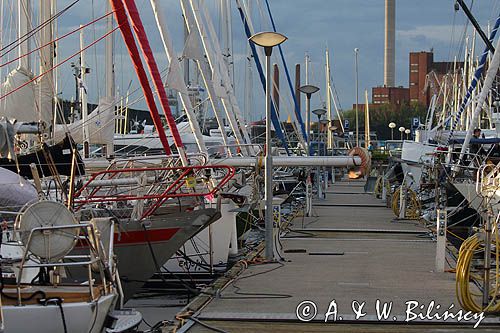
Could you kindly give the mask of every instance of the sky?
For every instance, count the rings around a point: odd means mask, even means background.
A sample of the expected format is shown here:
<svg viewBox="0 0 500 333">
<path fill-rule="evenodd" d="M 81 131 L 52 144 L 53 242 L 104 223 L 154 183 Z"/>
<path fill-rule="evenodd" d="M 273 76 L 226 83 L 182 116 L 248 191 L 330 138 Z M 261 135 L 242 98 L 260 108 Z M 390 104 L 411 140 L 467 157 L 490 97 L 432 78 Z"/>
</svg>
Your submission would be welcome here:
<svg viewBox="0 0 500 333">
<path fill-rule="evenodd" d="M 349 109 L 355 100 L 354 48 L 359 48 L 359 88 L 361 101 L 366 88 L 371 93 L 371 87 L 383 84 L 384 26 L 384 0 L 269 0 L 277 30 L 289 38 L 282 46 L 289 68 L 292 74 L 296 63 L 302 63 L 302 82 L 305 82 L 304 73 L 305 53 L 311 58 L 309 82 L 322 88 L 313 98 L 312 108 L 320 107 L 325 98 L 325 48 L 329 49 L 333 82 L 338 94 L 342 109 Z M 425 51 L 434 50 L 436 61 L 447 61 L 464 58 L 464 35 L 472 39 L 473 31 L 462 11 L 454 12 L 454 0 L 396 0 L 396 85 L 408 86 L 408 53 L 412 51 Z M 235 3 L 231 0 L 234 71 L 234 82 L 239 108 L 244 109 L 245 81 L 245 65 L 247 41 Z M 80 0 L 57 20 L 57 34 L 62 35 L 104 14 L 106 9 L 106 0 Z M 86 51 L 87 66 L 92 70 L 87 83 L 90 101 L 95 103 L 104 92 L 104 42 Z M 130 83 L 130 91 L 136 90 L 139 86 L 120 35 L 118 31 L 114 34 L 115 42 L 115 66 L 117 91 L 124 94 Z M 160 0 L 176 52 L 181 56 L 183 48 L 183 22 L 179 0 Z M 153 16 L 149 0 L 136 0 L 157 61 L 161 70 L 168 66 Z M 500 10 L 500 0 L 474 0 L 472 4 L 472 12 L 484 30 L 493 23 Z M 3 0 L 2 45 L 15 39 L 15 0 Z M 70 61 L 58 67 L 58 94 L 67 100 L 74 96 L 74 84 Z M 252 120 L 263 118 L 264 112 L 264 93 L 254 68 L 251 115 Z M 265 0 L 246 0 L 251 2 L 255 31 L 271 30 L 265 6 Z M 58 62 L 78 51 L 80 37 L 77 33 L 62 39 L 57 48 Z M 99 37 L 105 32 L 103 20 L 84 30 L 84 40 L 86 45 Z M 216 29 L 220 29 L 219 0 L 201 0 L 209 9 Z M 280 62 L 281 74 L 282 105 L 291 110 L 291 99 Z M 57 0 L 58 11 L 64 8 L 75 0 Z M 485 46 L 478 37 L 476 43 L 476 52 L 480 53 Z M 0 67 L 0 75 L 3 79 L 12 67 Z M 15 51 L 3 56 L 6 60 L 16 57 Z M 140 101 L 134 107 L 145 107 L 144 103 Z M 274 63 L 279 61 L 274 51 Z M 138 92 L 129 99 L 139 97 Z"/>
</svg>

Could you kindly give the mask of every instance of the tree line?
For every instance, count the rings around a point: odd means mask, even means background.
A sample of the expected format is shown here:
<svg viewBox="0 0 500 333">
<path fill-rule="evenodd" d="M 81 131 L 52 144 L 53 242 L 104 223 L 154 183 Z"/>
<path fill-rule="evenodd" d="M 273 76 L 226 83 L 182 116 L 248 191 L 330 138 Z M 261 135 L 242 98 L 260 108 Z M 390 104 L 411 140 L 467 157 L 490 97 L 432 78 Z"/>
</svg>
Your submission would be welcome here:
<svg viewBox="0 0 500 333">
<path fill-rule="evenodd" d="M 386 104 L 375 105 L 377 104 L 370 104 L 370 130 L 377 133 L 378 140 L 386 140 L 391 139 L 391 130 L 388 125 L 392 122 L 396 123 L 396 128 L 394 130 L 394 139 L 400 139 L 399 127 L 411 128 L 412 120 L 415 117 L 419 118 L 421 123 L 424 123 L 427 113 L 427 108 L 420 102 L 408 102 L 400 105 Z M 348 120 L 350 125 L 350 131 L 355 131 L 355 109 L 343 111 L 343 118 Z M 358 109 L 359 129 L 360 133 L 364 131 L 365 117 L 365 105 L 359 105 Z"/>
</svg>

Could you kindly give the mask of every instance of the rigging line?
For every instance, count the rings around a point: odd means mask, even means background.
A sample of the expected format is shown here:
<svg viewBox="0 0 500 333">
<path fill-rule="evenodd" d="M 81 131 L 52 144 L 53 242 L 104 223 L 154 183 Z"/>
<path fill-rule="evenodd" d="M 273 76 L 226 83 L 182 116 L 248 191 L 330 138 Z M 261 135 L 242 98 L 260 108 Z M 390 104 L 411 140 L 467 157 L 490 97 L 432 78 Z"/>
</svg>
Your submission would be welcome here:
<svg viewBox="0 0 500 333">
<path fill-rule="evenodd" d="M 15 49 L 18 46 L 26 41 L 38 32 L 57 18 L 63 14 L 81 0 L 75 0 L 75 1 L 50 18 L 39 25 L 33 29 L 29 31 L 18 39 L 10 43 L 4 47 L 0 49 L 0 52 L 4 51 L 5 49 L 10 48 L 10 49 L 0 56 L 1 57 Z M 24 8 L 25 13 L 26 12 L 27 8 Z"/>
<path fill-rule="evenodd" d="M 10 64 L 33 53 L 38 51 L 43 48 L 50 45 L 79 31 L 90 25 L 95 23 L 104 18 L 114 13 L 110 12 L 84 25 L 61 36 L 56 38 L 37 48 L 32 50 L 27 53 L 17 57 L 5 63 L 1 64 L 0 63 L 0 68 L 1 68 Z M 0 55 L 0 58 L 3 58 L 6 54 L 6 53 Z"/>
<path fill-rule="evenodd" d="M 457 48 L 457 53 L 454 55 L 458 58 L 464 52 L 465 40 L 466 38 L 469 25 L 469 20 L 465 20 L 464 29 L 460 40 L 457 45 L 458 49 Z M 470 7 L 472 10 L 472 8 L 474 4 L 474 0 L 471 0 L 471 4 Z"/>
<path fill-rule="evenodd" d="M 27 85 L 31 83 L 62 65 L 63 64 L 67 62 L 79 54 L 96 44 L 100 41 L 108 36 L 118 29 L 120 27 L 115 27 L 114 29 L 108 32 L 82 49 L 78 51 L 66 58 L 62 61 L 52 67 L 44 72 L 32 78 L 32 79 L 17 87 L 11 91 L 5 94 L 0 96 L 0 100 L 1 100 L 15 92 L 21 89 Z"/>
<path fill-rule="evenodd" d="M 472 24 L 483 41 L 487 46 L 489 50 L 493 53 L 495 50 L 493 46 L 491 41 L 488 38 L 469 9 L 464 2 L 464 0 L 456 0 L 456 1 L 460 6 Z M 474 1 L 472 1 L 471 4 L 471 8 L 472 8 Z"/>
<path fill-rule="evenodd" d="M 450 41 L 448 53 L 447 59 L 449 60 L 451 57 L 454 41 L 455 32 L 456 20 L 457 15 L 457 11 L 454 11 L 452 23 L 452 28 L 450 37 Z"/>
<path fill-rule="evenodd" d="M 334 94 L 337 98 L 337 102 L 338 104 L 339 110 L 343 110 L 341 105 L 340 102 L 340 97 L 339 99 L 338 94 L 335 83 L 334 84 L 333 76 L 334 75 L 330 74 L 330 79 L 331 87 L 333 90 Z"/>
</svg>

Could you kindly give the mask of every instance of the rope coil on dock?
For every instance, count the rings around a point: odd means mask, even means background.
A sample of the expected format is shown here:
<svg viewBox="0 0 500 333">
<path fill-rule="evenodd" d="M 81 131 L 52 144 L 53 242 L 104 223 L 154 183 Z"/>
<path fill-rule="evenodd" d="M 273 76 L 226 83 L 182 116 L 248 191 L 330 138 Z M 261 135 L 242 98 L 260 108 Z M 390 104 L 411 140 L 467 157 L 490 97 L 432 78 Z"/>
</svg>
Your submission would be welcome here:
<svg viewBox="0 0 500 333">
<path fill-rule="evenodd" d="M 357 179 L 369 174 L 371 166 L 371 158 L 369 152 L 365 148 L 359 147 L 355 147 L 349 151 L 348 155 L 352 157 L 358 157 L 361 159 L 361 163 L 359 166 L 351 167 L 349 170 L 349 178 L 353 179 Z"/>
<path fill-rule="evenodd" d="M 460 248 L 456 269 L 456 292 L 459 303 L 465 310 L 478 313 L 483 311 L 487 313 L 500 313 L 500 307 L 499 291 L 500 287 L 500 256 L 498 228 L 494 232 L 495 235 L 492 244 L 491 256 L 494 256 L 496 260 L 492 264 L 490 275 L 490 285 L 488 298 L 489 304 L 482 304 L 483 293 L 479 286 L 484 287 L 484 270 L 480 259 L 484 259 L 484 238 L 481 233 L 477 233 L 465 240 Z M 479 292 L 473 292 L 470 288 L 475 286 Z"/>
</svg>

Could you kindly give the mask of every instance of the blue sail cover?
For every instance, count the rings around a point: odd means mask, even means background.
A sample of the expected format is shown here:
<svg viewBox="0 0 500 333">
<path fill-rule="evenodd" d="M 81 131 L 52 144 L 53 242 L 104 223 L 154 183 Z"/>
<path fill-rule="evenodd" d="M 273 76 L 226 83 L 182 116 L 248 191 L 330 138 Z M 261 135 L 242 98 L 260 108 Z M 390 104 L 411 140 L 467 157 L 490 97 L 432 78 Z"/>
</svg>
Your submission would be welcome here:
<svg viewBox="0 0 500 333">
<path fill-rule="evenodd" d="M 468 104 L 469 104 L 472 93 L 475 89 L 480 78 L 484 70 L 485 65 L 489 51 L 488 45 L 483 52 L 477 68 L 475 72 L 472 80 L 465 96 L 456 115 L 455 114 L 453 125 L 450 131 L 448 138 L 448 144 L 451 144 L 452 137 L 461 116 Z M 490 34 L 489 41 L 493 42 L 497 31 L 500 25 L 500 13 L 496 21 L 494 26 Z"/>
</svg>

